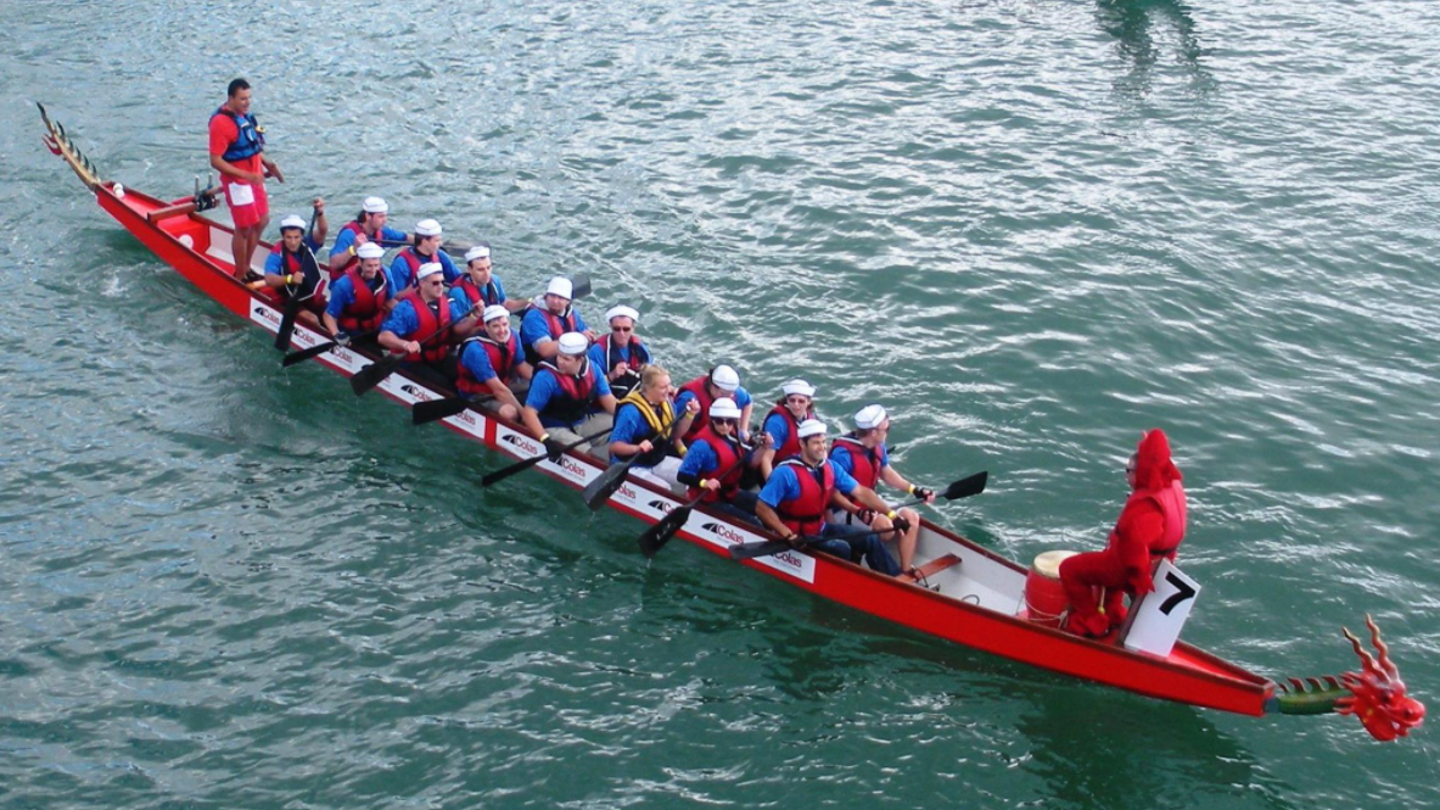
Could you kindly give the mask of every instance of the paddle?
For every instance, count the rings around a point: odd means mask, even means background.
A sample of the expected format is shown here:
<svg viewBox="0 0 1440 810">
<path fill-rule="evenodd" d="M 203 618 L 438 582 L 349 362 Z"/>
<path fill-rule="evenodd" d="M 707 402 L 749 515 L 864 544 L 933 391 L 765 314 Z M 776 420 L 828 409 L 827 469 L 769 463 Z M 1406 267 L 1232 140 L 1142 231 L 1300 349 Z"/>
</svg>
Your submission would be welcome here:
<svg viewBox="0 0 1440 810">
<path fill-rule="evenodd" d="M 419 401 L 414 404 L 412 410 L 412 422 L 416 425 L 421 425 L 457 414 L 465 410 L 469 406 L 493 398 L 494 394 L 482 394 L 473 399 L 469 399 L 461 397 Z"/>
<path fill-rule="evenodd" d="M 466 241 L 447 240 L 441 243 L 441 249 L 452 256 L 462 256 L 475 245 Z M 408 247 L 412 245 L 411 241 L 400 240 L 376 239 L 371 240 L 386 248 L 401 247 Z"/>
<path fill-rule="evenodd" d="M 688 520 L 690 514 L 698 503 L 708 494 L 708 489 L 681 506 L 671 511 L 660 521 L 646 530 L 637 540 L 643 555 L 652 559 L 658 552 Z M 748 460 L 748 453 L 729 468 L 718 475 L 716 479 L 724 479 Z"/>
<path fill-rule="evenodd" d="M 622 485 L 629 470 L 644 454 L 637 452 L 629 459 L 611 466 L 602 474 L 584 488 L 582 495 L 588 507 L 593 511 L 598 510 Z M 683 416 L 677 414 L 656 437 L 657 442 L 666 441 Z"/>
<path fill-rule="evenodd" d="M 289 347 L 301 302 L 298 295 L 291 295 L 283 311 L 282 320 L 276 336 L 275 349 L 285 352 Z M 305 238 L 312 238 L 315 221 L 318 215 L 318 207 L 312 207 L 312 216 L 305 232 Z M 316 262 L 317 269 L 318 273 L 318 262 Z M 308 246 L 304 247 L 308 252 Z"/>
<path fill-rule="evenodd" d="M 482 479 L 482 487 L 487 487 L 513 475 L 536 466 L 539 462 L 548 458 L 548 453 L 526 459 L 486 475 Z M 613 430 L 613 426 L 564 446 L 561 452 L 567 452 L 589 442 L 609 434 Z"/>
<path fill-rule="evenodd" d="M 790 544 L 782 540 L 776 540 L 732 545 L 728 550 L 732 559 L 741 560 L 772 555 L 793 548 Z M 988 471 L 984 471 L 953 482 L 941 495 L 947 500 L 954 500 L 979 494 L 983 491 L 988 478 Z M 828 538 L 812 537 L 802 537 L 797 548 L 803 548 Z M 893 531 L 892 528 L 841 539 L 856 539 L 860 537 L 871 536 Z M 899 505 L 896 509 L 923 503 L 923 498 Z"/>
<path fill-rule="evenodd" d="M 329 351 L 338 345 L 338 341 L 330 340 L 309 348 L 287 354 L 282 361 L 282 367 L 287 367 L 312 358 Z M 354 341 L 376 337 L 380 329 L 370 330 L 370 331 L 351 336 L 350 341 Z"/>
</svg>

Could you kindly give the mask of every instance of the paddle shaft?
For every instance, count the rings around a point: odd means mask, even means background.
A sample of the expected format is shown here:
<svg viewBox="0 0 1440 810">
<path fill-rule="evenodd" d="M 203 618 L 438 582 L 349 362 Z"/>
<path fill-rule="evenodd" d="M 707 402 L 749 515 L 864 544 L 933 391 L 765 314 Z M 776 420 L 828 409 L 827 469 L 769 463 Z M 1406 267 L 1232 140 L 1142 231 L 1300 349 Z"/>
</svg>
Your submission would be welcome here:
<svg viewBox="0 0 1440 810">
<path fill-rule="evenodd" d="M 487 487 L 504 479 L 537 465 L 549 457 L 547 453 L 520 461 L 502 469 L 488 474 L 482 478 L 482 486 Z M 614 429 L 612 426 L 589 436 L 562 447 L 562 454 L 607 435 Z"/>
<path fill-rule="evenodd" d="M 290 353 L 282 361 L 282 366 L 287 367 L 312 358 L 328 351 L 339 345 L 337 341 L 330 340 L 309 348 Z M 351 341 L 371 338 L 377 335 L 379 331 L 378 328 L 351 337 Z"/>
<path fill-rule="evenodd" d="M 623 483 L 630 468 L 641 459 L 644 453 L 637 451 L 631 458 L 612 466 L 593 482 L 586 486 L 582 494 L 587 505 L 593 511 L 598 509 Z M 683 417 L 679 415 L 675 415 L 656 436 L 655 442 L 662 442 L 667 440 Z"/>
<path fill-rule="evenodd" d="M 275 345 L 276 349 L 283 352 L 288 349 L 301 302 L 299 296 L 291 292 L 282 315 L 282 320 L 276 336 Z M 319 211 L 318 206 L 312 206 L 312 214 L 304 236 L 313 240 L 313 231 Z M 311 262 L 319 273 L 318 259 L 310 252 Z M 309 246 L 302 243 L 303 248 L 309 252 Z M 317 287 L 312 292 L 313 296 L 318 289 L 318 280 Z"/>
<path fill-rule="evenodd" d="M 673 536 L 686 522 L 691 511 L 711 492 L 700 486 L 701 493 L 667 515 L 664 519 L 647 529 L 637 540 L 645 557 L 653 557 Z M 749 457 L 748 453 L 739 459 L 730 467 L 720 473 L 714 480 L 722 480 L 747 462 Z"/>
</svg>

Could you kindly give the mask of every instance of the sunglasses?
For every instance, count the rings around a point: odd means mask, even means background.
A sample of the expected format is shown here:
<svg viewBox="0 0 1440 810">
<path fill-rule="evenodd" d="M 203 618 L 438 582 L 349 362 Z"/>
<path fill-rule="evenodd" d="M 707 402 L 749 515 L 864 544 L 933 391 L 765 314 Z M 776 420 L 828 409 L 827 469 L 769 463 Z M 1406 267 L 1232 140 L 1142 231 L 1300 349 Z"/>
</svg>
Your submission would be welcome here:
<svg viewBox="0 0 1440 810">
<path fill-rule="evenodd" d="M 443 279 L 436 279 L 434 280 L 429 280 L 422 282 L 429 286 L 443 286 Z"/>
<path fill-rule="evenodd" d="M 728 426 L 735 427 L 738 423 L 738 419 L 730 418 L 712 418 L 713 423 L 718 426 Z"/>
<path fill-rule="evenodd" d="M 612 332 L 624 333 L 628 333 L 633 332 L 633 327 L 621 327 L 617 326 L 612 328 Z"/>
</svg>

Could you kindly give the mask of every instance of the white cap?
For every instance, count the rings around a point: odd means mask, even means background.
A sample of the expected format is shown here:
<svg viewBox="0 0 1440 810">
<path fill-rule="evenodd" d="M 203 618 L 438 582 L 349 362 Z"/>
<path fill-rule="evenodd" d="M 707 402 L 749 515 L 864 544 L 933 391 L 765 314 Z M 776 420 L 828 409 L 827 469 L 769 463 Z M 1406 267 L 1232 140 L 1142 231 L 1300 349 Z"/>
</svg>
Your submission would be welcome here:
<svg viewBox="0 0 1440 810">
<path fill-rule="evenodd" d="M 801 422 L 798 426 L 798 437 L 802 440 L 815 435 L 824 435 L 827 431 L 827 427 L 824 422 L 817 419 L 808 419 Z"/>
<path fill-rule="evenodd" d="M 578 332 L 570 332 L 562 334 L 558 340 L 558 347 L 561 354 L 572 355 L 582 355 L 586 353 L 589 347 L 589 342 L 585 335 Z"/>
<path fill-rule="evenodd" d="M 887 419 L 887 412 L 880 404 L 871 404 L 860 409 L 854 416 L 854 424 L 858 429 L 867 430 L 877 428 Z"/>
<path fill-rule="evenodd" d="M 475 245 L 465 253 L 464 258 L 467 263 L 477 259 L 489 258 L 491 254 L 489 246 L 485 245 Z"/>
<path fill-rule="evenodd" d="M 488 306 L 483 310 L 482 319 L 484 323 L 488 323 L 493 320 L 500 318 L 508 318 L 509 311 L 506 307 L 497 304 Z"/>
<path fill-rule="evenodd" d="M 605 313 L 607 323 L 612 321 L 618 317 L 626 317 L 637 323 L 639 319 L 639 314 L 635 309 L 622 305 L 613 307 Z"/>
<path fill-rule="evenodd" d="M 376 196 L 367 196 L 362 203 L 362 210 L 366 213 L 388 213 L 388 205 L 383 198 Z"/>
<path fill-rule="evenodd" d="M 441 235 L 442 231 L 441 227 L 437 220 L 433 219 L 423 219 L 416 224 L 414 231 L 416 235 L 424 237 L 431 237 Z"/>
<path fill-rule="evenodd" d="M 384 248 L 374 242 L 368 242 L 358 247 L 355 254 L 361 259 L 376 258 L 382 258 L 385 252 Z"/>
<path fill-rule="evenodd" d="M 285 217 L 279 222 L 279 229 L 283 231 L 289 228 L 304 230 L 306 223 L 300 216 L 292 214 Z"/>
<path fill-rule="evenodd" d="M 572 283 L 569 279 L 557 276 L 551 279 L 548 284 L 546 291 L 546 295 L 556 295 L 571 301 L 573 297 L 573 287 Z"/>
<path fill-rule="evenodd" d="M 782 386 L 782 390 L 785 395 L 801 395 L 812 398 L 817 390 L 803 379 L 795 379 L 786 383 Z"/>
<path fill-rule="evenodd" d="M 731 392 L 738 390 L 740 383 L 739 375 L 731 366 L 722 364 L 715 367 L 710 376 L 710 382 L 720 390 Z"/>
<path fill-rule="evenodd" d="M 733 399 L 726 397 L 720 397 L 713 401 L 710 407 L 708 415 L 711 418 L 724 418 L 737 419 L 741 417 L 741 411 Z"/>
<path fill-rule="evenodd" d="M 428 276 L 443 272 L 443 268 L 441 264 L 436 262 L 429 262 L 421 265 L 418 269 L 416 276 L 417 281 L 427 278 Z"/>
</svg>

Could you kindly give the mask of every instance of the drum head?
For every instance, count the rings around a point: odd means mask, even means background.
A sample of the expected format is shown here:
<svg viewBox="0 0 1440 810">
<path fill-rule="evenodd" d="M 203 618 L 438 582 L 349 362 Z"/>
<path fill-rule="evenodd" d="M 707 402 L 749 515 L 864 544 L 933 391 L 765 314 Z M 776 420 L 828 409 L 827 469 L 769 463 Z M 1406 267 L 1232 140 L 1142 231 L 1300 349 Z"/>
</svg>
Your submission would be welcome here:
<svg viewBox="0 0 1440 810">
<path fill-rule="evenodd" d="M 1032 566 L 1034 571 L 1050 579 L 1059 579 L 1059 567 L 1064 560 L 1079 553 L 1075 551 L 1063 550 L 1050 550 L 1037 555 Z"/>
</svg>

